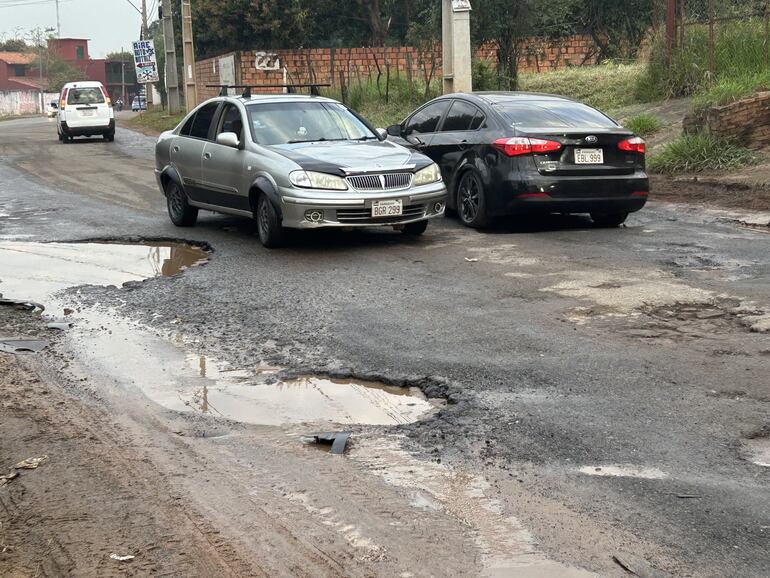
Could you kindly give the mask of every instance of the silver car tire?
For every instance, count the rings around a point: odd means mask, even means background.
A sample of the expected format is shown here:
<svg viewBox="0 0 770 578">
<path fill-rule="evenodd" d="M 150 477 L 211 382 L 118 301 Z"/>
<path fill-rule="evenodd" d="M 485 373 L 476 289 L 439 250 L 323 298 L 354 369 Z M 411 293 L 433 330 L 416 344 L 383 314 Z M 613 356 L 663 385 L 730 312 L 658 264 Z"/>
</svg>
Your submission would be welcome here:
<svg viewBox="0 0 770 578">
<path fill-rule="evenodd" d="M 262 194 L 257 201 L 257 207 L 254 215 L 257 222 L 257 228 L 260 241 L 265 248 L 274 248 L 279 247 L 284 243 L 286 234 L 284 228 L 280 223 L 276 210 L 266 195 Z"/>
<path fill-rule="evenodd" d="M 165 188 L 166 190 L 167 208 L 170 219 L 175 226 L 182 227 L 188 227 L 192 226 L 196 223 L 198 215 L 198 209 L 189 205 L 186 194 L 177 183 L 173 181 L 169 181 Z"/>
</svg>

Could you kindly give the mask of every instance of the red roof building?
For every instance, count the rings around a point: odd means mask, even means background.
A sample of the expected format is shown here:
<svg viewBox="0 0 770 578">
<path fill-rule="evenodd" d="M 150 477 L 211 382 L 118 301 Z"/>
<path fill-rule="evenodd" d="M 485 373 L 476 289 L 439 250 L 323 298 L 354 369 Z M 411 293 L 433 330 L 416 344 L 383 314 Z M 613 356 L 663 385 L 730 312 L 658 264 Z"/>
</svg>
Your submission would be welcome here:
<svg viewBox="0 0 770 578">
<path fill-rule="evenodd" d="M 72 79 L 72 81 L 86 80 L 99 81 L 106 85 L 105 59 L 91 59 L 89 55 L 88 46 L 88 39 L 72 38 L 52 38 L 48 40 L 49 50 L 60 58 L 79 70 L 82 76 L 82 78 Z"/>
<path fill-rule="evenodd" d="M 4 52 L 0 51 L 0 90 L 21 90 L 40 89 L 38 78 L 34 77 L 31 65 L 36 59 L 35 55 L 26 53 L 16 52 Z"/>
</svg>

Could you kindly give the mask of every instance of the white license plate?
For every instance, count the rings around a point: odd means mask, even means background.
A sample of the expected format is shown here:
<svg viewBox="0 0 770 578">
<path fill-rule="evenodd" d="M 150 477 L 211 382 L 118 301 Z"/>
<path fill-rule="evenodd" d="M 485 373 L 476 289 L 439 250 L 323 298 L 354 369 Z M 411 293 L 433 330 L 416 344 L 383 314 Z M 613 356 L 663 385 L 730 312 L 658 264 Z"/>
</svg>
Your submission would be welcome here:
<svg viewBox="0 0 770 578">
<path fill-rule="evenodd" d="M 398 199 L 399 200 L 390 200 L 372 201 L 372 217 L 378 217 L 401 216 L 403 213 L 403 207 L 402 200 Z"/>
<path fill-rule="evenodd" d="M 579 149 L 575 149 L 575 164 L 604 164 L 603 153 L 603 149 Z"/>
<path fill-rule="evenodd" d="M 95 116 L 96 112 L 95 110 L 91 109 L 82 109 L 79 111 L 82 117 L 90 117 Z"/>
</svg>

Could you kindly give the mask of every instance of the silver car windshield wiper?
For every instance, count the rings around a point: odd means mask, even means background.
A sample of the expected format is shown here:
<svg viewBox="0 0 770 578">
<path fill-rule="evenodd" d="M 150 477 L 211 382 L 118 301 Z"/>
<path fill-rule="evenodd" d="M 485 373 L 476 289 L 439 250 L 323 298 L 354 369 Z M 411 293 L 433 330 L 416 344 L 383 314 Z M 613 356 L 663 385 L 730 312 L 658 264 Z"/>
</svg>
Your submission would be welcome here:
<svg viewBox="0 0 770 578">
<path fill-rule="evenodd" d="M 375 140 L 379 140 L 378 137 L 374 136 L 362 136 L 362 137 L 355 139 L 351 139 L 357 141 Z"/>
<path fill-rule="evenodd" d="M 286 143 L 289 144 L 296 144 L 301 143 L 318 142 L 341 141 L 349 140 L 344 138 L 335 138 L 331 139 L 327 138 L 317 138 L 319 139 L 297 140 L 291 140 Z"/>
</svg>

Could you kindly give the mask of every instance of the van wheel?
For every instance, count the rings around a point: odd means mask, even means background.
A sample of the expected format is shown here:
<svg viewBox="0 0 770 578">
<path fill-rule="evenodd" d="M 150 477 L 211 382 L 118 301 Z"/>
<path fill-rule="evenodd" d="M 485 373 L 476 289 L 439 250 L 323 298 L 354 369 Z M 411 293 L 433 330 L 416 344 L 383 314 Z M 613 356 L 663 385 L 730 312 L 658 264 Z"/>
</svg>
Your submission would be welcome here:
<svg viewBox="0 0 770 578">
<path fill-rule="evenodd" d="M 114 140 L 114 133 L 107 133 L 103 135 L 103 140 L 106 142 L 113 142 Z"/>
<path fill-rule="evenodd" d="M 279 247 L 285 242 L 286 232 L 285 228 L 281 225 L 276 210 L 266 195 L 262 194 L 258 197 L 257 208 L 255 215 L 259 237 L 263 246 L 267 248 L 274 248 Z"/>
<path fill-rule="evenodd" d="M 170 181 L 166 186 L 167 207 L 169 216 L 173 224 L 179 227 L 187 227 L 192 226 L 196 223 L 198 215 L 198 209 L 189 205 L 186 194 L 174 181 Z"/>
</svg>

